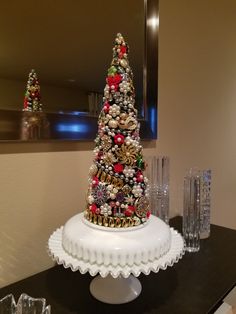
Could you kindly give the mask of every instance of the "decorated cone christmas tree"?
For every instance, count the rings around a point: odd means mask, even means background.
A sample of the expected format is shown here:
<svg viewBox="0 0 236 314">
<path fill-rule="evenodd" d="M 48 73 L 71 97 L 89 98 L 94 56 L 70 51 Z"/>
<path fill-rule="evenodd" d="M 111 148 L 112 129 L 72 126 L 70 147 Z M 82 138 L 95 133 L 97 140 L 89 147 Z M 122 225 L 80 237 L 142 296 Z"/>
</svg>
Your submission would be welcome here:
<svg viewBox="0 0 236 314">
<path fill-rule="evenodd" d="M 135 104 L 135 96 L 132 71 L 129 65 L 128 56 L 129 48 L 121 34 L 117 34 L 113 51 L 113 57 L 106 80 L 106 85 L 104 90 L 103 107 L 98 120 L 98 133 L 95 140 L 96 146 L 94 150 L 94 159 L 89 171 L 89 184 L 87 198 L 87 207 L 85 211 L 85 218 L 95 224 L 106 227 L 117 228 L 124 227 L 124 228 L 137 226 L 146 222 L 150 216 L 149 205 L 147 195 L 147 180 L 143 174 L 145 168 L 139 134 L 139 124 L 137 118 L 137 111 L 134 106 Z"/>
<path fill-rule="evenodd" d="M 23 111 L 27 111 L 34 112 L 42 111 L 42 105 L 40 102 L 41 98 L 40 91 L 40 87 L 36 72 L 35 71 L 33 68 L 29 74 L 24 100 L 24 106 Z"/>
<path fill-rule="evenodd" d="M 21 131 L 21 140 L 32 140 L 45 139 L 49 138 L 50 126 L 48 121 L 47 116 L 42 110 L 42 105 L 40 101 L 41 99 L 39 82 L 35 70 L 31 70 L 29 74 L 24 100 L 24 106 L 22 114 Z"/>
</svg>

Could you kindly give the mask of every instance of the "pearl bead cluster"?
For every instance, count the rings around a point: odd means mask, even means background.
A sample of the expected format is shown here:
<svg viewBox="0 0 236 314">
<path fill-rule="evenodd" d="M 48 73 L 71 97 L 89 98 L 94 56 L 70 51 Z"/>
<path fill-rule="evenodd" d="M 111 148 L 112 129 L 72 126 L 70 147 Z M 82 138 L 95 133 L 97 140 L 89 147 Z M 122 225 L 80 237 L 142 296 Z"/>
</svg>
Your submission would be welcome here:
<svg viewBox="0 0 236 314">
<path fill-rule="evenodd" d="M 105 203 L 105 204 L 100 206 L 100 213 L 106 217 L 112 214 L 111 206 L 109 206 L 109 205 Z"/>
<path fill-rule="evenodd" d="M 126 166 L 124 170 L 123 171 L 124 175 L 125 173 L 125 177 L 133 177 L 135 172 L 135 170 L 131 167 Z"/>
<path fill-rule="evenodd" d="M 143 192 L 143 190 L 140 185 L 141 184 L 136 184 L 138 185 L 134 185 L 132 191 L 132 192 L 136 198 L 141 197 Z"/>
<path fill-rule="evenodd" d="M 119 84 L 120 90 L 122 92 L 125 94 L 131 90 L 130 85 L 130 83 L 126 81 L 123 81 L 123 82 Z"/>
<path fill-rule="evenodd" d="M 111 107 L 110 105 L 109 113 L 113 118 L 119 116 L 120 114 L 120 106 L 119 106 L 115 104 L 114 103 Z"/>
</svg>

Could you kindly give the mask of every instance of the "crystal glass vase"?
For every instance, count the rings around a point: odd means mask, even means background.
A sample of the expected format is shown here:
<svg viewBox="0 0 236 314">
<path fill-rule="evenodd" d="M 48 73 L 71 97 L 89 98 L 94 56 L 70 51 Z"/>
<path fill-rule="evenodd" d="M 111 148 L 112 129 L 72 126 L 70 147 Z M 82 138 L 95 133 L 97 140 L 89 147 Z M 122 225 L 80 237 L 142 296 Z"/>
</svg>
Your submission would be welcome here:
<svg viewBox="0 0 236 314">
<path fill-rule="evenodd" d="M 212 174 L 210 169 L 206 169 L 208 170 L 203 170 L 201 174 L 201 200 L 200 221 L 200 238 L 203 239 L 208 238 L 210 235 L 210 219 L 211 199 L 211 180 Z"/>
<path fill-rule="evenodd" d="M 157 216 L 162 219 L 165 223 L 169 224 L 169 157 L 165 156 L 157 156 L 156 161 L 156 184 L 155 184 L 157 188 Z"/>
<path fill-rule="evenodd" d="M 156 157 L 154 156 L 149 156 L 146 158 L 147 166 L 145 170 L 145 176 L 147 177 L 148 181 L 147 190 L 149 201 L 151 213 L 156 216 L 157 216 L 157 205 L 156 207 L 157 200 L 156 195 L 157 191 L 154 180 L 155 174 L 156 165 L 155 163 Z"/>
<path fill-rule="evenodd" d="M 152 214 L 158 217 L 168 224 L 169 222 L 169 157 L 165 156 L 149 156 L 147 159 L 148 166 L 146 171 L 146 175 L 149 181 L 148 190 L 150 206 Z"/>
<path fill-rule="evenodd" d="M 17 303 L 16 305 L 16 303 L 13 295 L 9 294 L 0 300 L 0 314 L 49 314 L 51 313 L 51 309 L 50 305 L 46 306 L 46 300 L 43 298 L 33 298 L 29 296 L 26 294 L 21 294 L 21 295 Z"/>
<path fill-rule="evenodd" d="M 201 177 L 200 173 L 190 173 L 184 177 L 184 192 L 183 215 L 183 236 L 185 240 L 186 246 L 186 251 L 191 252 L 195 252 L 199 251 L 200 247 L 200 197 Z"/>
</svg>

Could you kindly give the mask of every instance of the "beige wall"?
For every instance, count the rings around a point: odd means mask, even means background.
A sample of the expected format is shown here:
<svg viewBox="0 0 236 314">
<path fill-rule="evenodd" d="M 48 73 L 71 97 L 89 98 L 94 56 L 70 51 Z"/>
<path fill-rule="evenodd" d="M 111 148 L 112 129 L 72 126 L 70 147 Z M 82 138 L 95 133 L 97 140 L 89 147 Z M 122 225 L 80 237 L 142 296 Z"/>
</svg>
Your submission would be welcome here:
<svg viewBox="0 0 236 314">
<path fill-rule="evenodd" d="M 172 208 L 181 212 L 182 204 L 182 180 L 185 170 L 193 165 L 202 168 L 211 168 L 213 172 L 212 197 L 212 222 L 221 225 L 236 228 L 236 214 L 235 210 L 236 198 L 236 142 L 235 138 L 236 130 L 236 43 L 235 39 L 236 29 L 236 0 L 202 0 L 198 1 L 190 0 L 160 0 L 160 29 L 159 82 L 159 139 L 157 147 L 158 152 L 164 152 L 171 157 Z"/>
<path fill-rule="evenodd" d="M 48 238 L 52 231 L 62 225 L 69 217 L 82 210 L 84 206 L 87 172 L 90 162 L 91 152 L 86 150 L 82 151 L 60 152 L 46 152 L 34 153 L 37 144 L 32 144 L 29 151 L 27 144 L 15 144 L 14 151 L 25 151 L 28 153 L 16 153 L 0 155 L 0 168 L 1 174 L 0 189 L 1 193 L 0 206 L 0 286 L 12 282 L 49 267 L 53 264 L 48 256 L 46 247 Z M 62 148 L 74 149 L 71 144 L 68 145 L 65 143 Z M 49 146 L 39 144 L 43 150 L 50 150 Z M 7 150 L 11 149 L 11 144 L 8 145 Z"/>
<path fill-rule="evenodd" d="M 145 143 L 145 155 L 155 154 L 168 154 L 171 159 L 171 215 L 182 212 L 182 183 L 185 170 L 190 166 L 210 167 L 213 171 L 212 210 L 212 222 L 236 229 L 236 215 L 234 211 L 236 200 L 235 194 L 236 178 L 236 143 L 233 138 L 236 133 L 235 117 L 236 113 L 235 99 L 236 67 L 235 63 L 236 45 L 234 37 L 236 25 L 235 15 L 236 1 L 203 0 L 199 1 L 189 0 L 160 0 L 160 21 L 159 116 L 159 138 L 157 142 Z M 52 231 L 61 225 L 76 212 L 83 210 L 88 168 L 91 162 L 91 151 L 93 147 L 92 143 L 12 144 L 0 143 L 0 189 L 1 193 L 0 204 L 0 287 L 54 265 L 47 254 L 46 247 L 47 240 Z"/>
</svg>

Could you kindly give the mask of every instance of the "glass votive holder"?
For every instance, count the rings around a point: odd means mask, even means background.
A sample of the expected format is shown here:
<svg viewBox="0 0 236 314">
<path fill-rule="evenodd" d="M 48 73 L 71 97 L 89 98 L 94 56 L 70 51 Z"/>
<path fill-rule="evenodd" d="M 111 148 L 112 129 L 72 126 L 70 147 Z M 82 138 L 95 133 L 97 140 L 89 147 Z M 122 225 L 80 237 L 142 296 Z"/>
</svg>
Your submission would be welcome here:
<svg viewBox="0 0 236 314">
<path fill-rule="evenodd" d="M 195 252 L 199 251 L 200 247 L 200 190 L 201 178 L 200 173 L 190 173 L 184 177 L 184 191 L 183 214 L 183 226 L 182 224 L 183 232 L 183 236 L 185 241 L 186 247 L 186 252 Z"/>
</svg>

